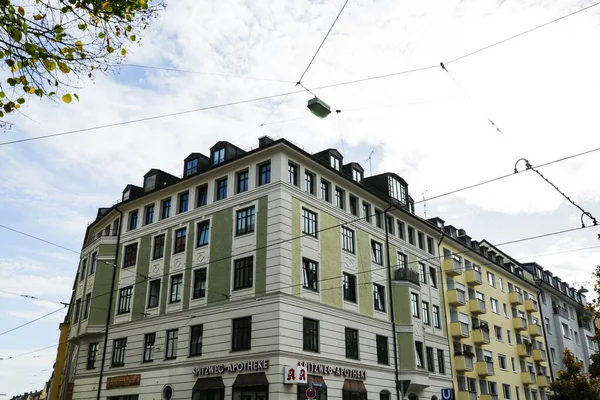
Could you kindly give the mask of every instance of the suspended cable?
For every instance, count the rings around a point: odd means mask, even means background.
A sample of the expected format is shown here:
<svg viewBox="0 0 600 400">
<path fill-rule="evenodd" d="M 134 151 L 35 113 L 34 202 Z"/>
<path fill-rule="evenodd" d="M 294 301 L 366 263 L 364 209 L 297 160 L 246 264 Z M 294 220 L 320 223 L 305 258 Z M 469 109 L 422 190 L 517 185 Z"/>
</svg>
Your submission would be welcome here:
<svg viewBox="0 0 600 400">
<path fill-rule="evenodd" d="M 0 337 L 6 334 L 11 332 L 28 325 L 32 323 L 47 317 L 60 311 L 62 311 L 67 307 L 65 306 L 64 308 L 58 309 L 46 314 L 34 319 L 27 322 L 23 324 L 0 333 Z"/>
<path fill-rule="evenodd" d="M 0 292 L 7 294 L 8 294 L 25 298 L 42 301 L 51 302 L 63 305 L 64 306 L 69 306 L 69 303 L 62 302 L 53 300 L 43 299 L 32 295 L 16 293 L 3 290 L 0 290 Z"/>
</svg>

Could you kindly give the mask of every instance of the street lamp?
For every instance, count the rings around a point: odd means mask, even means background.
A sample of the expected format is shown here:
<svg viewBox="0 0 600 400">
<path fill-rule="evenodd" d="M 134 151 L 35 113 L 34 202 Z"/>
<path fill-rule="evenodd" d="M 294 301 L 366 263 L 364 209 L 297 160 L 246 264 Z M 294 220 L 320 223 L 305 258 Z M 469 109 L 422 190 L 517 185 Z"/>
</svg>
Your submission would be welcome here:
<svg viewBox="0 0 600 400">
<path fill-rule="evenodd" d="M 307 106 L 310 111 L 317 117 L 322 119 L 328 116 L 331 112 L 330 106 L 317 97 L 309 100 Z"/>
</svg>

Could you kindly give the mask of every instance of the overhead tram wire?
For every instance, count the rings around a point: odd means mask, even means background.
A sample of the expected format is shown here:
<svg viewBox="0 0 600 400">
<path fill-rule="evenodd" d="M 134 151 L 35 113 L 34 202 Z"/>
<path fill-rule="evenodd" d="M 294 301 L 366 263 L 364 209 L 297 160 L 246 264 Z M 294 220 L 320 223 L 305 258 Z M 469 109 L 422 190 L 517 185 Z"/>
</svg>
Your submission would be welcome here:
<svg viewBox="0 0 600 400">
<path fill-rule="evenodd" d="M 6 334 L 21 328 L 39 320 L 40 320 L 56 313 L 65 310 L 68 306 L 64 306 L 63 308 L 55 310 L 46 314 L 31 320 L 25 323 L 0 333 L 0 337 Z"/>
<path fill-rule="evenodd" d="M 304 92 L 304 90 L 301 90 L 249 99 L 215 105 L 189 110 L 159 115 L 147 117 L 115 123 L 62 132 L 54 134 L 45 135 L 5 142 L 1 142 L 0 146 L 13 144 L 37 140 L 91 131 L 118 126 L 160 119 L 175 116 L 182 115 L 209 110 L 259 101 Z M 440 64 L 435 64 L 391 73 L 337 83 L 324 85 L 310 89 L 317 90 L 381 79 L 438 68 Z M 526 34 L 535 30 L 566 18 L 596 6 L 600 5 L 600 1 L 571 13 L 513 36 L 463 55 L 444 63 L 447 65 L 468 57 L 495 46 Z"/>
<path fill-rule="evenodd" d="M 579 227 L 577 228 L 565 230 L 539 235 L 518 239 L 497 244 L 493 244 L 493 246 L 498 247 L 509 244 L 526 241 L 558 234 L 575 230 L 588 229 L 590 226 L 583 228 Z M 49 348 L 63 344 L 68 342 L 68 340 L 64 342 L 60 342 L 43 348 L 18 355 L 4 358 L 0 358 L 0 361 L 4 361 L 20 357 L 45 350 Z M 518 259 L 525 259 L 550 255 L 579 251 L 594 248 L 594 247 L 568 250 L 556 253 L 539 254 L 534 256 L 530 256 L 518 257 Z M 424 261 L 430 261 L 436 259 L 440 260 L 443 259 L 443 255 L 439 255 L 426 258 L 417 257 L 415 261 L 408 262 L 406 265 L 408 265 Z M 337 286 L 326 288 L 319 288 L 320 292 L 328 290 L 340 289 L 343 288 L 343 283 L 341 286 Z M 319 280 L 319 283 L 342 278 L 344 276 L 337 276 Z M 303 283 L 285 286 L 280 289 L 283 289 L 301 287 Z M 462 251 L 456 252 L 453 254 L 464 254 L 476 251 L 472 249 Z M 359 284 L 385 283 L 385 280 L 380 282 L 372 281 L 364 282 Z M 480 264 L 482 266 L 486 266 L 493 265 L 493 262 Z M 399 264 L 389 265 L 389 269 L 400 266 Z M 370 269 L 369 271 L 361 271 L 356 274 L 371 273 Z M 254 294 L 268 294 L 267 290 L 261 292 L 257 292 Z M 106 308 L 98 307 L 91 307 L 91 308 L 107 310 Z"/>
<path fill-rule="evenodd" d="M 62 302 L 58 301 L 45 299 L 37 297 L 32 295 L 26 294 L 17 293 L 3 290 L 0 290 L 1 293 L 9 294 L 15 296 L 21 297 L 33 300 L 36 300 L 49 302 L 56 303 L 62 305 L 66 307 L 69 306 L 69 303 Z"/>
</svg>

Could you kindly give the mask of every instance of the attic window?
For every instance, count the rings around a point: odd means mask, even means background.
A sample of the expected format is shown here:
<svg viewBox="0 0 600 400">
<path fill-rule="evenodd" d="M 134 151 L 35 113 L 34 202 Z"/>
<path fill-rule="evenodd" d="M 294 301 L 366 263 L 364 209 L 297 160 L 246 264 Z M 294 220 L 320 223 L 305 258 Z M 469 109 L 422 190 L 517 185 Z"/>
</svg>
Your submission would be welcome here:
<svg viewBox="0 0 600 400">
<path fill-rule="evenodd" d="M 341 167 L 341 159 L 333 155 L 330 155 L 330 166 L 338 171 L 340 171 Z"/>
<path fill-rule="evenodd" d="M 214 150 L 213 155 L 213 165 L 217 165 L 224 162 L 225 160 L 225 149 L 224 147 L 219 149 Z"/>
<path fill-rule="evenodd" d="M 404 204 L 406 204 L 407 196 L 407 189 L 406 185 L 402 184 L 399 180 L 391 176 L 388 177 L 389 183 L 389 193 L 391 197 L 399 201 Z"/>
<path fill-rule="evenodd" d="M 188 161 L 187 161 L 186 165 L 185 176 L 189 176 L 196 173 L 198 170 L 198 158 L 195 158 Z"/>
<path fill-rule="evenodd" d="M 147 176 L 144 181 L 144 191 L 147 192 L 154 189 L 156 185 L 156 175 L 149 175 L 151 176 Z"/>
<path fill-rule="evenodd" d="M 353 179 L 357 182 L 361 182 L 363 179 L 363 175 L 361 171 L 355 168 L 353 168 Z"/>
<path fill-rule="evenodd" d="M 129 200 L 130 196 L 130 190 L 127 190 L 123 192 L 123 195 L 122 200 L 125 201 Z"/>
</svg>

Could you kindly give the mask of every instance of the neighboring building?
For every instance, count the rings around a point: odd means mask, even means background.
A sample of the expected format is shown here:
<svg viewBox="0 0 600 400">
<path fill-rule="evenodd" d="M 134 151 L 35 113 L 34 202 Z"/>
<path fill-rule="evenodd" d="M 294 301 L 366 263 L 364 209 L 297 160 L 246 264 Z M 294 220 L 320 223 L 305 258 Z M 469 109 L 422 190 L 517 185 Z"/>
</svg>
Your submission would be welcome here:
<svg viewBox="0 0 600 400">
<path fill-rule="evenodd" d="M 448 328 L 453 341 L 453 355 L 452 364 L 456 400 L 491 400 L 496 399 L 543 400 L 547 398 L 546 391 L 551 381 L 550 374 L 547 370 L 547 356 L 536 293 L 537 289 L 532 276 L 507 255 L 485 241 L 475 241 L 462 229 L 444 225 L 444 221 L 434 217 L 431 222 L 444 232 L 440 245 L 440 252 L 443 256 L 442 268 L 444 272 L 444 278 L 439 280 L 445 285 Z"/>
<path fill-rule="evenodd" d="M 148 399 L 251 400 L 304 399 L 310 385 L 316 390 L 316 399 L 339 398 L 346 400 L 397 399 L 397 388 L 409 383 L 404 395 L 408 400 L 441 398 L 441 388 L 452 388 L 452 380 L 438 245 L 442 235 L 435 225 L 414 215 L 414 204 L 404 180 L 392 172 L 366 178 L 359 163 L 343 163 L 343 156 L 333 148 L 312 155 L 283 139 L 275 141 L 263 136 L 256 149 L 246 152 L 225 141 L 212 146 L 210 158 L 195 152 L 185 159 L 182 179 L 154 168 L 145 175 L 143 186 L 127 185 L 119 204 L 99 210 L 95 221 L 87 228 L 69 316 L 69 346 L 61 392 L 65 399 L 95 399 L 101 389 L 100 399 L 123 400 Z M 307 366 L 307 383 L 286 384 L 288 367 Z"/>
<path fill-rule="evenodd" d="M 65 368 L 65 363 L 67 355 L 69 331 L 68 315 L 64 322 L 59 325 L 59 330 L 60 332 L 56 358 L 53 367 L 53 372 L 50 381 L 46 383 L 42 392 L 41 400 L 47 399 L 52 400 L 56 400 L 60 399 L 61 384 L 63 383 L 63 375 Z"/>
<path fill-rule="evenodd" d="M 596 344 L 593 339 L 595 332 L 591 313 L 585 308 L 587 304 L 585 294 L 587 290 L 577 290 L 547 270 L 535 262 L 521 264 L 525 269 L 535 276 L 536 282 L 541 290 L 540 295 L 546 338 L 550 353 L 551 369 L 555 377 L 559 370 L 563 369 L 562 354 L 565 348 L 571 350 L 577 360 L 583 362 L 586 373 L 590 363 L 590 356 L 597 351 Z"/>
</svg>

